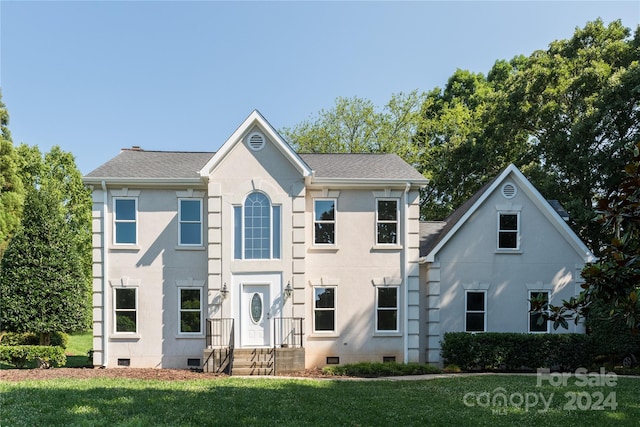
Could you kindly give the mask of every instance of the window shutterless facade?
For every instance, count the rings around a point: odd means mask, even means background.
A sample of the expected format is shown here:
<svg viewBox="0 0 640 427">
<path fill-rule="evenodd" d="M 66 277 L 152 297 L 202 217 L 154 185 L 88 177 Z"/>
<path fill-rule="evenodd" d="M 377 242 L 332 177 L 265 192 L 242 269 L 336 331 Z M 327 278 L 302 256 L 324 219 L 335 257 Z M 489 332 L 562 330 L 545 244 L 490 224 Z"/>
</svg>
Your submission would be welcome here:
<svg viewBox="0 0 640 427">
<path fill-rule="evenodd" d="M 234 206 L 234 259 L 279 259 L 281 255 L 281 206 L 271 204 L 269 199 L 264 193 L 254 192 L 249 195 L 242 206 Z"/>
<path fill-rule="evenodd" d="M 542 313 L 534 313 L 528 312 L 528 324 L 529 332 L 536 332 L 549 333 L 549 322 L 543 318 Z M 531 300 L 541 298 L 548 303 L 549 299 L 549 292 L 545 291 L 529 291 L 529 310 L 532 310 L 532 305 Z"/>
<path fill-rule="evenodd" d="M 398 244 L 398 228 L 399 206 L 398 199 L 377 199 L 376 204 L 376 244 Z"/>
<path fill-rule="evenodd" d="M 518 212 L 513 213 L 499 212 L 498 215 L 498 250 L 519 250 L 519 241 L 520 217 Z"/>
<path fill-rule="evenodd" d="M 178 243 L 182 246 L 202 246 L 202 237 L 203 233 L 202 218 L 202 199 L 179 199 L 179 214 Z"/>
<path fill-rule="evenodd" d="M 466 291 L 465 296 L 465 332 L 486 332 L 486 291 Z"/>
<path fill-rule="evenodd" d="M 322 333 L 335 332 L 336 318 L 336 287 L 314 287 L 314 321 L 313 328 L 314 332 Z"/>
<path fill-rule="evenodd" d="M 398 287 L 376 287 L 376 332 L 398 332 Z"/>
<path fill-rule="evenodd" d="M 115 333 L 136 333 L 138 329 L 137 328 L 137 288 L 114 288 L 114 315 L 115 323 L 114 327 Z"/>
<path fill-rule="evenodd" d="M 314 244 L 319 245 L 336 245 L 336 199 L 314 199 Z"/>
<path fill-rule="evenodd" d="M 137 242 L 137 213 L 138 209 L 137 204 L 138 203 L 137 198 L 114 198 L 114 243 L 118 245 L 135 245 Z"/>
<path fill-rule="evenodd" d="M 202 288 L 179 288 L 179 315 L 180 319 L 179 334 L 202 334 Z"/>
</svg>

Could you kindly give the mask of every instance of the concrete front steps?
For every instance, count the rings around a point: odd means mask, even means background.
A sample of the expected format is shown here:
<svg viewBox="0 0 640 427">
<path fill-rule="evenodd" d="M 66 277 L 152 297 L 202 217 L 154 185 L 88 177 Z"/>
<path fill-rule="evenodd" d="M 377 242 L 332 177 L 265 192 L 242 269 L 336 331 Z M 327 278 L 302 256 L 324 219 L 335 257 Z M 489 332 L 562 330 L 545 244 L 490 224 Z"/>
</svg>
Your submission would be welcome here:
<svg viewBox="0 0 640 427">
<path fill-rule="evenodd" d="M 271 348 L 235 348 L 233 351 L 233 357 L 231 371 L 231 375 L 258 376 L 271 376 L 275 375 L 275 349 Z"/>
</svg>

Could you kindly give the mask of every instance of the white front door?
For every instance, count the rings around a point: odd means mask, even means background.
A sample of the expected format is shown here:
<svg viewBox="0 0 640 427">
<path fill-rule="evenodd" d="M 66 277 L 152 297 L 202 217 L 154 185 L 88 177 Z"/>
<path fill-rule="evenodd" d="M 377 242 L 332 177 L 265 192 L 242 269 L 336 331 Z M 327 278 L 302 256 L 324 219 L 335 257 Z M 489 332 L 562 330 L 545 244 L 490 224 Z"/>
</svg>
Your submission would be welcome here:
<svg viewBox="0 0 640 427">
<path fill-rule="evenodd" d="M 270 342 L 270 326 L 271 322 L 270 303 L 270 296 L 269 294 L 270 286 L 267 282 L 266 284 L 242 284 L 241 314 L 240 318 L 241 324 L 241 345 L 244 347 L 258 347 L 269 346 Z"/>
</svg>

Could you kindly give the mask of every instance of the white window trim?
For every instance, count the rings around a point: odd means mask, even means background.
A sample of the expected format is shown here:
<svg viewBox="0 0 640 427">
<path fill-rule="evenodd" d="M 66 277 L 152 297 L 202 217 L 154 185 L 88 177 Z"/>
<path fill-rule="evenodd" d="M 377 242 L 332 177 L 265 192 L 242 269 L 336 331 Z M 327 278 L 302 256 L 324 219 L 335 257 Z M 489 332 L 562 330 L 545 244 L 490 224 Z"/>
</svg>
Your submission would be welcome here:
<svg viewBox="0 0 640 427">
<path fill-rule="evenodd" d="M 178 296 L 177 300 L 178 308 L 178 323 L 177 327 L 178 329 L 178 336 L 185 337 L 191 337 L 196 336 L 200 337 L 204 335 L 204 331 L 205 327 L 204 322 L 204 315 L 203 292 L 203 286 L 178 286 Z M 199 310 L 200 316 L 200 331 L 194 332 L 185 332 L 181 331 L 181 315 L 183 311 L 188 312 L 193 312 L 197 310 L 191 309 L 182 309 L 181 306 L 182 298 L 181 294 L 182 290 L 198 290 L 200 294 L 200 306 Z"/>
<path fill-rule="evenodd" d="M 193 248 L 198 247 L 203 247 L 203 199 L 199 198 L 179 197 L 178 200 L 178 246 L 183 247 L 189 247 Z M 198 201 L 200 204 L 200 221 L 183 221 L 181 217 L 182 205 L 182 201 Z M 200 225 L 200 242 L 195 244 L 191 243 L 182 243 L 181 226 L 183 223 L 188 224 L 196 224 L 196 223 Z"/>
<path fill-rule="evenodd" d="M 504 253 L 520 253 L 521 251 L 520 239 L 521 235 L 521 217 L 519 211 L 498 211 L 496 219 L 497 223 L 496 224 L 496 251 Z M 500 247 L 500 232 L 515 232 L 512 230 L 500 230 L 500 219 L 501 215 L 515 215 L 517 218 L 517 229 L 515 230 L 516 236 L 516 248 L 506 248 Z"/>
<path fill-rule="evenodd" d="M 471 333 L 478 333 L 487 332 L 488 328 L 487 327 L 487 308 L 488 304 L 487 295 L 487 290 L 483 289 L 465 289 L 464 312 L 464 331 Z M 467 331 L 467 313 L 478 313 L 481 311 L 471 311 L 467 310 L 468 304 L 468 294 L 472 292 L 473 293 L 484 293 L 484 308 L 483 312 L 484 316 L 483 325 L 484 326 L 482 331 Z"/>
<path fill-rule="evenodd" d="M 121 247 L 136 247 L 138 244 L 139 220 L 138 197 L 130 197 L 114 196 L 112 201 L 113 205 L 113 245 Z M 133 200 L 135 204 L 135 220 L 116 220 L 116 204 L 118 200 Z M 117 237 L 116 228 L 117 223 L 135 223 L 135 230 L 136 234 L 134 243 L 120 243 L 116 241 Z"/>
<path fill-rule="evenodd" d="M 325 248 L 330 248 L 337 247 L 338 243 L 338 223 L 337 219 L 338 209 L 337 203 L 338 199 L 333 197 L 318 197 L 313 199 L 313 210 L 312 241 L 312 245 L 316 247 Z M 316 229 L 315 225 L 318 223 L 324 223 L 329 224 L 334 223 L 334 228 L 333 243 L 316 243 Z M 333 201 L 334 205 L 334 218 L 332 221 L 322 220 L 316 220 L 316 201 Z"/>
<path fill-rule="evenodd" d="M 532 293 L 541 293 L 543 292 L 547 294 L 547 300 L 549 304 L 551 301 L 551 291 L 548 289 L 528 289 L 527 310 L 527 329 L 528 333 L 539 334 L 550 333 L 550 323 L 548 320 L 546 323 L 546 331 L 533 331 L 531 327 L 531 314 L 529 310 L 531 309 L 531 305 Z"/>
<path fill-rule="evenodd" d="M 333 336 L 337 335 L 338 315 L 337 311 L 338 301 L 338 294 L 336 285 L 314 285 L 312 295 L 312 334 L 316 336 Z M 334 289 L 334 305 L 332 309 L 326 308 L 316 308 L 315 303 L 315 291 L 317 288 L 330 289 Z M 315 314 L 316 310 L 323 311 L 333 311 L 334 315 L 334 330 L 316 330 L 316 325 Z"/>
<path fill-rule="evenodd" d="M 119 337 L 137 337 L 139 334 L 139 294 L 137 286 L 124 286 L 120 287 L 113 287 L 113 334 Z M 135 311 L 136 315 L 136 332 L 125 332 L 117 331 L 117 311 Z M 135 290 L 135 309 L 118 309 L 116 303 L 117 299 L 116 294 L 118 290 Z"/>
<path fill-rule="evenodd" d="M 397 286 L 375 286 L 375 304 L 374 323 L 374 327 L 376 335 L 395 334 L 400 333 L 400 323 L 401 319 L 400 314 L 400 301 L 401 295 L 400 290 L 400 286 L 396 285 Z M 378 310 L 387 311 L 391 311 L 395 310 L 397 314 L 396 317 L 396 329 L 392 330 L 382 330 L 378 329 Z M 396 308 L 391 308 L 385 307 L 383 308 L 379 307 L 379 289 L 388 289 L 390 288 L 396 289 Z"/>
<path fill-rule="evenodd" d="M 380 247 L 398 247 L 400 244 L 400 199 L 393 197 L 379 197 L 375 199 L 375 221 L 374 238 L 375 246 Z M 394 223 L 396 226 L 396 243 L 383 243 L 378 241 L 378 224 L 382 223 Z M 379 208 L 378 201 L 396 201 L 396 221 L 384 220 L 380 220 L 378 216 L 379 214 Z"/>
</svg>

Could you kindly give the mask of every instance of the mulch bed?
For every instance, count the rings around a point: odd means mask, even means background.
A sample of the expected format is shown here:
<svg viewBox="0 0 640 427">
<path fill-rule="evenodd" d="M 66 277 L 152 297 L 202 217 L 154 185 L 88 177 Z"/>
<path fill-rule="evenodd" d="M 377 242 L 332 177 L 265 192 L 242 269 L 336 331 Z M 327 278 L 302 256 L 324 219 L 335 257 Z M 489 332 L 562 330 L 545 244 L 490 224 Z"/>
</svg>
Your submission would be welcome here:
<svg viewBox="0 0 640 427">
<path fill-rule="evenodd" d="M 101 369 L 103 368 L 51 368 L 49 369 L 10 369 L 0 370 L 0 381 L 45 380 L 63 378 L 83 379 L 102 378 L 121 378 L 145 380 L 179 381 L 208 379 L 212 380 L 225 377 L 228 375 L 206 373 L 188 370 L 168 369 L 113 368 Z M 293 377 L 316 378 L 326 377 L 320 369 L 310 369 L 283 375 L 283 377 Z"/>
</svg>

